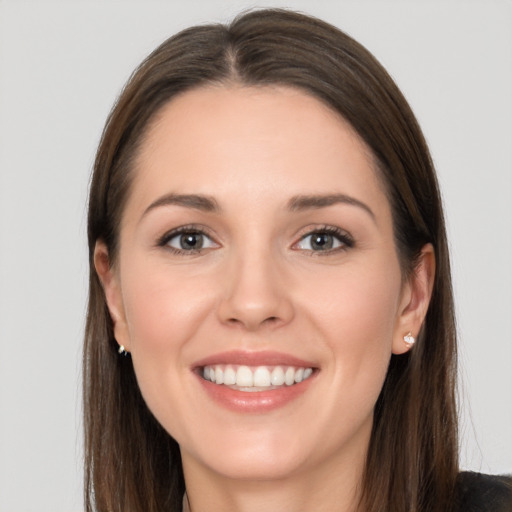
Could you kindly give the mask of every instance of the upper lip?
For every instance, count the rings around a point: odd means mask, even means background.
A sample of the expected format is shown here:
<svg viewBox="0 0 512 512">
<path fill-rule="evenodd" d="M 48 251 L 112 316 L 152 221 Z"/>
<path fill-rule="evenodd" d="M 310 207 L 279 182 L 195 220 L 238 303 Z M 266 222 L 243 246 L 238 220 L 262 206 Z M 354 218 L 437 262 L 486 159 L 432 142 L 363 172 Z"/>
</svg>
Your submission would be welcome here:
<svg viewBox="0 0 512 512">
<path fill-rule="evenodd" d="M 221 364 L 244 365 L 249 366 L 290 366 L 306 368 L 314 368 L 317 366 L 310 361 L 305 360 L 289 354 L 273 351 L 246 351 L 234 350 L 220 353 L 214 354 L 198 361 L 192 366 L 196 368 Z"/>
</svg>

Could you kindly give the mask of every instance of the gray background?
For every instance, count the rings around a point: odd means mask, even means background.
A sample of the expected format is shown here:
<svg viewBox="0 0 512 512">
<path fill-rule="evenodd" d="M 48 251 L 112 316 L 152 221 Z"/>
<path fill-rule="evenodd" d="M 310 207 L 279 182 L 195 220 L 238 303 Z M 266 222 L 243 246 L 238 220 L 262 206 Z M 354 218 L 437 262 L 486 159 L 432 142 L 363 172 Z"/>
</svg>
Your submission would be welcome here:
<svg viewBox="0 0 512 512">
<path fill-rule="evenodd" d="M 244 8 L 256 5 L 293 7 L 321 17 L 339 26 L 367 46 L 391 72 L 415 110 L 431 147 L 444 193 L 452 255 L 461 343 L 461 466 L 487 472 L 512 472 L 512 105 L 512 3 L 505 1 L 292 1 L 268 1 L 264 4 L 214 0 L 178 2 L 136 1 L 0 1 L 0 511 L 68 512 L 81 510 L 80 356 L 86 297 L 85 205 L 89 175 L 103 122 L 123 83 L 140 60 L 167 36 L 191 24 L 213 20 L 225 21 Z"/>
</svg>

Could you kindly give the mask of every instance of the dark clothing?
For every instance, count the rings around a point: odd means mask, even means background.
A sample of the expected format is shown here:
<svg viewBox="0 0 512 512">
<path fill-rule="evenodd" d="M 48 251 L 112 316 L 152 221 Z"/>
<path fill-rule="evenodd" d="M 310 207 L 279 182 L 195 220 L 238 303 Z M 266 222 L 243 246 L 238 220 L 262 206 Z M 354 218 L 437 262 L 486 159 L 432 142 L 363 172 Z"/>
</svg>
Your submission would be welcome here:
<svg viewBox="0 0 512 512">
<path fill-rule="evenodd" d="M 494 476 L 471 472 L 460 472 L 457 482 L 457 506 L 455 510 L 458 512 L 512 512 L 512 477 L 508 476 Z"/>
</svg>

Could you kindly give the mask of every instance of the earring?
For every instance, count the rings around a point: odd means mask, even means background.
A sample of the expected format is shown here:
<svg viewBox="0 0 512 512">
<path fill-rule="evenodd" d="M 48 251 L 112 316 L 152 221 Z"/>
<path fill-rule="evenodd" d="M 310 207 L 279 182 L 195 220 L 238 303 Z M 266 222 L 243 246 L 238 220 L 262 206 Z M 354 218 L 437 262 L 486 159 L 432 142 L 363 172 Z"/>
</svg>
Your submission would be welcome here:
<svg viewBox="0 0 512 512">
<path fill-rule="evenodd" d="M 128 353 L 123 345 L 120 345 L 118 351 L 119 354 L 126 356 L 128 355 Z"/>
<path fill-rule="evenodd" d="M 405 335 L 403 339 L 408 348 L 410 348 L 414 345 L 415 341 L 415 339 L 412 335 L 410 331 L 407 335 Z"/>
</svg>

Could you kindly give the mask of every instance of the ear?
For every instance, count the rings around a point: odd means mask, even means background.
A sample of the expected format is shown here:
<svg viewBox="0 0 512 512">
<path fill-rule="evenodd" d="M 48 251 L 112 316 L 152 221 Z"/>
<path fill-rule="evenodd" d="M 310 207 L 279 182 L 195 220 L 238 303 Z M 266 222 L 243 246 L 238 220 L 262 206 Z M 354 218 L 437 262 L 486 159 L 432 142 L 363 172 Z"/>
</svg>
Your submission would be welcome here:
<svg viewBox="0 0 512 512">
<path fill-rule="evenodd" d="M 432 244 L 426 244 L 422 249 L 415 268 L 405 284 L 404 282 L 402 293 L 394 335 L 392 349 L 393 354 L 403 354 L 409 350 L 412 346 L 404 341 L 404 337 L 410 333 L 415 338 L 418 336 L 429 306 L 435 277 L 435 268 L 436 264 L 434 250 Z"/>
<path fill-rule="evenodd" d="M 130 351 L 130 341 L 123 302 L 121 288 L 118 275 L 115 269 L 111 264 L 109 258 L 108 249 L 103 241 L 98 240 L 95 245 L 94 256 L 94 262 L 95 268 L 103 287 L 108 309 L 113 323 L 115 338 L 119 345 L 124 347 L 126 351 Z"/>
</svg>

